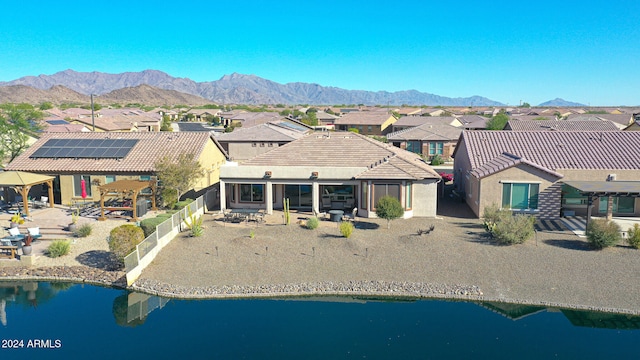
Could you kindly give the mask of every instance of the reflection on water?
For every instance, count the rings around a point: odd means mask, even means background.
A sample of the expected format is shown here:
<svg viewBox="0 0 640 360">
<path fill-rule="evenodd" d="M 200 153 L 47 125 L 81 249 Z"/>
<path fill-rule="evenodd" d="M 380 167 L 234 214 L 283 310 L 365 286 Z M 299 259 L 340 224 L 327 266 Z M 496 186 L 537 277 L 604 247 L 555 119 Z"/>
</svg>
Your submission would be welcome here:
<svg viewBox="0 0 640 360">
<path fill-rule="evenodd" d="M 540 306 L 524 305 L 499 302 L 483 302 L 474 304 L 512 320 L 517 321 L 546 312 L 562 313 L 570 322 L 573 326 L 595 328 L 626 330 L 640 330 L 640 316 L 567 309 L 548 308 Z M 10 320 L 7 315 L 7 308 L 14 306 L 21 307 L 23 311 L 28 311 L 48 302 L 60 294 L 76 286 L 85 286 L 66 282 L 44 282 L 0 281 L 0 323 L 6 327 Z M 171 299 L 120 290 L 114 290 L 119 294 L 113 299 L 112 312 L 116 325 L 123 327 L 136 327 L 144 324 L 148 317 L 153 311 L 163 309 Z M 340 303 L 356 303 L 363 304 L 374 302 L 390 302 L 397 303 L 418 301 L 414 299 L 401 298 L 397 299 L 385 298 L 353 297 L 343 297 L 330 296 L 326 297 L 308 297 L 279 299 L 283 301 L 294 301 Z"/>
</svg>

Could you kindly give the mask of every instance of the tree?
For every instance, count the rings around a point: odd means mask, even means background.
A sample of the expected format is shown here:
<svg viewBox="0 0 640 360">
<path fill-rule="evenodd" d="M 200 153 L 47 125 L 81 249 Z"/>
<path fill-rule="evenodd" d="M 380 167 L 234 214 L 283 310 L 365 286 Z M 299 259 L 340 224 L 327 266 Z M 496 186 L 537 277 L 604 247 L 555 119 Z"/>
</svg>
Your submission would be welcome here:
<svg viewBox="0 0 640 360">
<path fill-rule="evenodd" d="M 531 108 L 531 105 L 527 102 L 522 103 L 519 107 L 522 108 Z"/>
<path fill-rule="evenodd" d="M 40 104 L 39 109 L 40 110 L 45 111 L 43 110 L 48 110 L 53 108 L 53 104 L 50 102 L 44 102 Z"/>
<path fill-rule="evenodd" d="M 404 210 L 399 200 L 394 197 L 386 195 L 380 198 L 375 206 L 376 208 L 375 212 L 378 217 L 387 220 L 387 227 L 389 230 L 391 221 L 399 218 L 404 215 Z"/>
<path fill-rule="evenodd" d="M 168 115 L 163 115 L 162 118 L 161 124 L 160 131 L 173 131 L 170 118 Z"/>
<path fill-rule="evenodd" d="M 0 141 L 2 145 L 0 148 L 0 163 L 7 157 L 9 163 L 28 148 L 28 140 L 31 135 L 42 129 L 40 121 L 43 117 L 42 112 L 35 109 L 32 105 L 26 104 L 4 104 L 0 106 Z"/>
<path fill-rule="evenodd" d="M 509 120 L 509 118 L 506 114 L 502 113 L 498 113 L 498 114 L 494 116 L 489 120 L 487 121 L 486 125 L 486 129 L 489 130 L 503 130 L 505 126 Z"/>
<path fill-rule="evenodd" d="M 181 153 L 175 158 L 166 155 L 160 159 L 155 164 L 155 168 L 158 178 L 162 183 L 162 188 L 161 193 L 166 189 L 174 189 L 177 193 L 178 201 L 184 193 L 192 189 L 195 184 L 203 175 L 204 171 L 202 166 L 193 153 Z"/>
</svg>

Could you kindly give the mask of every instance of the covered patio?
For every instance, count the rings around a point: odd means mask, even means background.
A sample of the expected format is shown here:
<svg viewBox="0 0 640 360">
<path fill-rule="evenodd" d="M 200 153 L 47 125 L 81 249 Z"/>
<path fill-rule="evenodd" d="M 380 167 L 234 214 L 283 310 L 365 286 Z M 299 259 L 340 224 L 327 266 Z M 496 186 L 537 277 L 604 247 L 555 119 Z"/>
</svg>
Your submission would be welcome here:
<svg viewBox="0 0 640 360">
<path fill-rule="evenodd" d="M 5 198 L 8 198 L 8 192 L 6 188 L 14 188 L 16 192 L 22 197 L 22 203 L 25 215 L 30 216 L 29 203 L 29 191 L 34 185 L 45 184 L 48 186 L 48 200 L 49 207 L 54 208 L 53 185 L 54 177 L 40 174 L 20 171 L 5 171 L 0 173 L 0 187 L 5 187 Z"/>
<path fill-rule="evenodd" d="M 156 201 L 156 197 L 157 189 L 156 180 L 145 181 L 139 180 L 120 180 L 99 186 L 100 194 L 100 200 L 101 216 L 97 219 L 100 221 L 106 221 L 105 210 L 112 211 L 116 211 L 120 210 L 127 211 L 132 211 L 131 221 L 138 221 L 137 206 L 138 197 L 142 191 L 147 188 L 151 188 L 151 192 L 149 195 L 151 196 L 152 210 L 157 210 Z M 119 204 L 119 206 L 113 206 L 105 205 L 105 197 L 131 197 L 131 204 Z"/>
<path fill-rule="evenodd" d="M 586 221 L 587 226 L 592 216 L 593 206 L 596 199 L 600 202 L 606 200 L 606 219 L 611 220 L 615 212 L 621 213 L 619 198 L 630 200 L 630 209 L 629 216 L 638 216 L 638 207 L 636 204 L 640 198 L 640 181 L 568 181 L 563 184 L 573 189 L 583 197 L 586 197 L 586 206 L 587 208 Z M 601 211 L 605 209 L 604 203 L 601 203 L 599 207 Z"/>
</svg>

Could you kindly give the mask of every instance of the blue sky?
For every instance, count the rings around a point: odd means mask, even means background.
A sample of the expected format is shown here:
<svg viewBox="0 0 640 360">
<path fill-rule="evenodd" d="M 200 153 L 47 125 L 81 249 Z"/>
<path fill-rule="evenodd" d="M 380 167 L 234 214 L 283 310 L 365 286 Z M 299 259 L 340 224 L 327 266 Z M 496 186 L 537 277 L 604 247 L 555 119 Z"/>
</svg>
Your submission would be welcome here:
<svg viewBox="0 0 640 360">
<path fill-rule="evenodd" d="M 3 16 L 0 22 L 0 81 L 8 81 L 29 75 L 50 74 L 67 69 L 113 73 L 156 69 L 177 77 L 186 77 L 196 81 L 211 81 L 233 72 L 252 74 L 281 83 L 306 82 L 355 90 L 387 91 L 414 90 L 450 97 L 484 96 L 513 106 L 524 100 L 534 105 L 557 97 L 594 106 L 640 105 L 640 27 L 637 20 L 640 4 L 638 0 L 590 1 L 446 1 L 303 1 L 189 1 L 173 2 L 136 0 L 37 2 L 0 0 Z"/>
</svg>

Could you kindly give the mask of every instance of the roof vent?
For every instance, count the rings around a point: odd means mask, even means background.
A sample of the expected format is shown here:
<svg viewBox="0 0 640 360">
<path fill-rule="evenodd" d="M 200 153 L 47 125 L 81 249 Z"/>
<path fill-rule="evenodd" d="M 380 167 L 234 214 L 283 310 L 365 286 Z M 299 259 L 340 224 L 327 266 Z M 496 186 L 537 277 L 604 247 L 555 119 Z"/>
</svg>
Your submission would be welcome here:
<svg viewBox="0 0 640 360">
<path fill-rule="evenodd" d="M 615 174 L 609 174 L 607 177 L 607 181 L 616 181 L 617 175 Z"/>
</svg>

